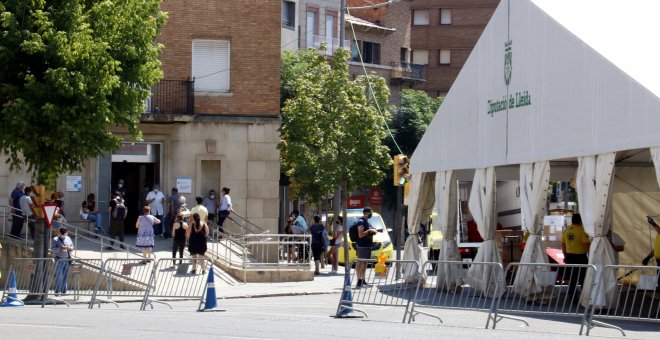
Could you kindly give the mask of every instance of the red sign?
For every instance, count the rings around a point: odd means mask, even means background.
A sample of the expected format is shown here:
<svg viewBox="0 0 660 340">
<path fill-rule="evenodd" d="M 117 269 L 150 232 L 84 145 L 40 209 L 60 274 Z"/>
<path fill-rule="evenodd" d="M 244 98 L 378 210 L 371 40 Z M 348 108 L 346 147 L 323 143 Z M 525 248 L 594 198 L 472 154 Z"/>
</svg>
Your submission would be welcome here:
<svg viewBox="0 0 660 340">
<path fill-rule="evenodd" d="M 370 204 L 374 205 L 378 205 L 382 204 L 382 200 L 383 192 L 380 188 L 371 188 L 368 195 Z"/>
<path fill-rule="evenodd" d="M 347 204 L 347 208 L 363 208 L 365 205 L 365 201 L 364 196 L 353 196 L 349 198 Z"/>
</svg>

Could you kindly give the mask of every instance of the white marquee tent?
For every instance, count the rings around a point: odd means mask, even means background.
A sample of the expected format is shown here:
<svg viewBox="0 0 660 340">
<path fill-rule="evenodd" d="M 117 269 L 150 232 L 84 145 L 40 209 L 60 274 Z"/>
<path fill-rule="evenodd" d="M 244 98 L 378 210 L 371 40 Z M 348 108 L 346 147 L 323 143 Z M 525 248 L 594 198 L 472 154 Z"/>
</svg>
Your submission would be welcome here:
<svg viewBox="0 0 660 340">
<path fill-rule="evenodd" d="M 546 190 L 553 162 L 572 162 L 578 166 L 573 176 L 577 183 L 579 206 L 585 228 L 594 238 L 590 251 L 590 262 L 600 268 L 613 262 L 613 250 L 604 237 L 612 224 L 604 217 L 613 211 L 615 225 L 625 223 L 617 218 L 617 194 L 632 196 L 641 189 L 651 199 L 640 205 L 645 209 L 660 210 L 657 182 L 649 183 L 648 175 L 655 176 L 652 163 L 660 161 L 660 91 L 660 47 L 657 43 L 657 35 L 660 30 L 660 2 L 651 0 L 502 0 L 437 113 L 411 159 L 412 184 L 409 211 L 409 225 L 414 228 L 428 209 L 428 199 L 434 199 L 443 229 L 455 216 L 445 216 L 451 203 L 442 199 L 450 196 L 441 190 L 457 171 L 474 171 L 473 192 L 468 205 L 485 240 L 476 258 L 485 261 L 500 261 L 494 242 L 494 185 L 498 168 L 518 166 L 524 227 L 532 233 L 522 259 L 528 262 L 546 262 L 540 235 L 545 206 Z M 611 278 L 603 291 L 592 293 L 598 304 L 610 304 L 615 280 Z M 514 283 L 520 291 L 535 291 L 534 274 L 530 273 Z M 444 241 L 450 251 L 441 251 L 441 259 L 456 259 L 455 241 Z M 626 165 L 637 166 L 647 164 L 646 168 L 621 170 L 628 178 L 615 176 L 614 171 Z M 621 180 L 636 189 L 612 189 L 618 185 Z M 475 271 L 468 274 L 472 281 L 484 274 Z M 588 303 L 589 294 L 583 293 L 583 304 Z M 634 211 L 643 216 L 645 211 Z M 631 218 L 622 213 L 621 218 Z"/>
</svg>

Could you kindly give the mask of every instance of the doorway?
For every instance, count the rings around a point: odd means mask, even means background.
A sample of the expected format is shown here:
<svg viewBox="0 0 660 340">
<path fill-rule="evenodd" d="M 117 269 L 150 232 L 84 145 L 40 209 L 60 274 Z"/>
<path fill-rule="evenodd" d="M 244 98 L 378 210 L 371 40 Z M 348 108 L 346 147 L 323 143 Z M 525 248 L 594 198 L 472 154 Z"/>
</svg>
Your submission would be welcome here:
<svg viewBox="0 0 660 340">
<path fill-rule="evenodd" d="M 142 208 L 145 204 L 145 199 L 147 194 L 152 188 L 154 183 L 160 183 L 161 175 L 160 148 L 160 144 L 140 143 L 123 143 L 122 147 L 114 152 L 111 157 L 110 176 L 109 175 L 111 192 L 117 188 L 117 184 L 120 179 L 124 180 L 124 186 L 126 190 L 125 203 L 128 211 L 125 221 L 125 233 L 130 234 L 134 234 L 138 231 L 134 227 L 137 219 L 141 213 Z"/>
</svg>

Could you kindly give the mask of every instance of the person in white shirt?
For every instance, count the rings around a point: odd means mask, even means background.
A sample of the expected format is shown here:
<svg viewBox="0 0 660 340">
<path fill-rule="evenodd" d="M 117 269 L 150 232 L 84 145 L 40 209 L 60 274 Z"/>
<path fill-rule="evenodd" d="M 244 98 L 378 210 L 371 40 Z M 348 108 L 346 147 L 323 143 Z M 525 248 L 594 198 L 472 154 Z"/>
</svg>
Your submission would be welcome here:
<svg viewBox="0 0 660 340">
<path fill-rule="evenodd" d="M 224 232 L 223 225 L 225 220 L 229 215 L 229 213 L 233 210 L 232 205 L 231 197 L 229 196 L 230 188 L 224 187 L 223 186 L 222 190 L 222 196 L 219 208 L 218 217 L 219 232 Z"/>
<path fill-rule="evenodd" d="M 154 184 L 153 190 L 149 192 L 146 198 L 146 202 L 150 209 L 151 214 L 156 217 L 159 222 L 153 225 L 155 235 L 160 235 L 162 238 L 163 232 L 162 223 L 159 221 L 163 221 L 164 208 L 165 196 L 159 189 L 159 184 Z"/>
<path fill-rule="evenodd" d="M 52 245 L 51 249 L 55 257 L 56 262 L 55 269 L 55 295 L 66 294 L 67 290 L 67 281 L 70 264 L 71 252 L 74 248 L 74 244 L 67 234 L 67 228 L 62 226 L 59 230 L 59 236 L 54 237 L 52 240 Z"/>
<path fill-rule="evenodd" d="M 32 193 L 32 188 L 28 186 L 29 187 L 25 187 L 25 194 L 20 199 L 20 208 L 22 212 L 23 218 L 28 223 L 29 239 L 34 240 L 35 223 L 34 214 L 34 207 L 35 209 L 34 203 L 31 197 Z"/>
</svg>

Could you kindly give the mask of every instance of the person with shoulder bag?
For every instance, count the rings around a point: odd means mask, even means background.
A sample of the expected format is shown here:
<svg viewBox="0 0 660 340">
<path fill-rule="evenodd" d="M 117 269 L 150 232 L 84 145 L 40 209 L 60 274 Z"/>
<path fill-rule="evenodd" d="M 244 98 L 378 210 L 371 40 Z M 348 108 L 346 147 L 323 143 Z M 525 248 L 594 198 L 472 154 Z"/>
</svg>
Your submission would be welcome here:
<svg viewBox="0 0 660 340">
<path fill-rule="evenodd" d="M 183 213 L 178 213 L 172 226 L 171 234 L 173 235 L 172 255 L 173 261 L 173 265 L 170 269 L 175 269 L 176 263 L 176 259 L 175 261 L 177 250 L 179 254 L 179 258 L 183 259 L 183 254 L 186 243 L 186 235 L 188 232 L 189 227 L 187 223 L 183 219 Z M 181 259 L 178 263 L 182 263 Z"/>
<path fill-rule="evenodd" d="M 51 249 L 54 255 L 56 263 L 55 266 L 55 295 L 66 294 L 67 290 L 67 282 L 70 265 L 71 254 L 70 252 L 74 249 L 74 245 L 67 233 L 67 228 L 62 226 L 59 230 L 59 235 L 53 238 Z"/>
</svg>

